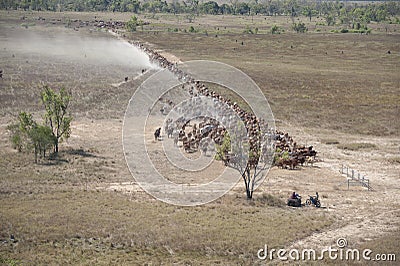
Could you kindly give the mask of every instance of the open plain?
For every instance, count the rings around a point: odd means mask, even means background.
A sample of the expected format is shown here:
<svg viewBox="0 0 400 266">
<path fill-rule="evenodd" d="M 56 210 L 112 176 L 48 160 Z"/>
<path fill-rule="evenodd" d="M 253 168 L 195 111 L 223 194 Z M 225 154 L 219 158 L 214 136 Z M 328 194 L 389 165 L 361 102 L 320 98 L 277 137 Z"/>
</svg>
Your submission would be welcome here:
<svg viewBox="0 0 400 266">
<path fill-rule="evenodd" d="M 379 25 L 371 24 L 372 34 L 331 33 L 332 26 L 317 26 L 317 18 L 307 22 L 309 33 L 299 34 L 289 31 L 290 20 L 284 17 L 244 16 L 200 16 L 190 23 L 181 15 L 140 15 L 141 19 L 149 23 L 124 38 L 142 42 L 172 60 L 183 61 L 203 59 L 225 62 L 247 73 L 259 86 L 271 105 L 278 129 L 289 133 L 297 142 L 315 147 L 321 161 L 311 166 L 303 166 L 293 170 L 271 168 L 265 181 L 255 192 L 253 200 L 247 200 L 243 183 L 240 179 L 236 187 L 220 199 L 198 207 L 182 207 L 165 204 L 146 194 L 136 183 L 125 162 L 121 138 L 125 109 L 136 88 L 157 69 L 144 61 L 136 66 L 124 61 L 126 54 L 134 51 L 108 32 L 91 26 L 75 27 L 75 21 L 128 21 L 129 13 L 69 13 L 0 11 L 0 67 L 3 71 L 0 90 L 0 263 L 41 264 L 52 265 L 59 264 L 98 265 L 120 264 L 237 265 L 278 264 L 278 260 L 259 260 L 256 252 L 266 244 L 271 248 L 319 248 L 336 245 L 337 238 L 344 237 L 350 248 L 371 249 L 375 253 L 395 253 L 400 261 L 400 118 L 400 25 L 390 25 L 389 34 Z M 39 101 L 41 82 L 56 88 L 64 87 L 71 91 L 73 99 L 70 108 L 73 117 L 71 137 L 61 145 L 59 157 L 53 160 L 43 159 L 36 165 L 32 154 L 19 153 L 12 148 L 7 127 L 22 110 L 32 112 L 39 120 L 43 113 Z M 323 208 L 306 207 L 296 208 L 285 206 L 286 200 L 294 190 L 305 198 L 318 190 Z M 355 186 L 347 189 L 346 178 L 339 172 L 343 164 L 368 176 L 372 190 Z M 282 34 L 273 35 L 268 31 L 274 23 L 286 29 Z M 257 35 L 242 33 L 247 26 L 259 28 Z M 60 52 L 47 43 L 63 38 L 59 44 Z M 77 45 L 86 49 L 87 53 L 70 52 Z M 104 45 L 115 52 L 101 53 Z M 148 140 L 148 146 L 152 148 L 160 143 Z M 191 25 L 198 31 L 191 33 L 187 31 Z"/>
</svg>

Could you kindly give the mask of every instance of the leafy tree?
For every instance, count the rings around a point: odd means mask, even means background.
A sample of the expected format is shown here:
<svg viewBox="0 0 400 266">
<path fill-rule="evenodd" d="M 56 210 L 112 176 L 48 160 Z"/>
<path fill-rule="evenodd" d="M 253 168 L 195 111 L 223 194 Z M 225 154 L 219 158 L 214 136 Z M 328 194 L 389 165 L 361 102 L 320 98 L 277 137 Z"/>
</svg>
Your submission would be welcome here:
<svg viewBox="0 0 400 266">
<path fill-rule="evenodd" d="M 10 133 L 10 139 L 12 143 L 13 148 L 19 151 L 20 153 L 23 149 L 24 145 L 24 139 L 22 135 L 22 133 L 19 129 L 19 125 L 18 123 L 14 123 L 7 126 L 7 129 Z"/>
<path fill-rule="evenodd" d="M 201 5 L 199 7 L 202 12 L 206 14 L 212 14 L 214 15 L 219 14 L 220 7 L 219 6 L 215 1 L 209 1 L 203 4 L 199 4 Z"/>
<path fill-rule="evenodd" d="M 29 139 L 29 131 L 31 130 L 35 123 L 32 114 L 24 112 L 20 112 L 18 116 L 18 120 L 16 123 L 10 124 L 7 128 L 10 132 L 10 139 L 12 143 L 14 148 L 18 150 L 20 152 L 24 150 L 29 150 L 30 146 Z"/>
<path fill-rule="evenodd" d="M 235 147 L 231 145 L 231 141 L 234 139 L 240 138 L 240 136 L 231 136 L 227 133 L 225 133 L 222 145 L 217 145 L 216 160 L 221 160 L 228 166 L 236 170 L 240 173 L 242 178 L 244 182 L 246 193 L 247 199 L 252 199 L 253 193 L 256 185 L 261 179 L 262 175 L 269 165 L 269 162 L 266 160 L 261 160 L 261 147 L 259 144 L 250 148 L 249 142 L 238 140 L 243 142 L 241 147 Z M 244 150 L 248 149 L 248 155 L 246 159 Z"/>
<path fill-rule="evenodd" d="M 366 5 L 360 5 L 356 3 L 348 2 L 344 5 L 343 1 L 327 1 L 273 0 L 264 1 L 256 0 L 243 1 L 235 0 L 230 0 L 225 3 L 220 5 L 214 0 L 209 0 L 199 3 L 199 0 L 174 0 L 170 1 L 160 0 L 78 0 L 74 1 L 54 0 L 0 0 L 0 9 L 48 10 L 53 11 L 110 11 L 131 12 L 135 13 L 144 12 L 156 13 L 160 12 L 173 13 L 185 13 L 198 15 L 199 13 L 214 14 L 235 14 L 250 15 L 259 14 L 278 15 L 285 14 L 294 18 L 302 13 L 309 18 L 318 14 L 325 17 L 332 16 L 347 20 L 351 14 L 353 9 L 358 9 L 363 11 L 363 16 L 356 19 L 366 24 L 370 21 L 384 21 L 389 19 L 388 15 L 394 19 L 400 14 L 400 5 L 399 1 L 387 1 L 377 2 Z"/>
<path fill-rule="evenodd" d="M 335 24 L 335 20 L 334 16 L 330 15 L 329 15 L 324 19 L 326 19 L 327 25 L 330 26 Z"/>
<path fill-rule="evenodd" d="M 269 4 L 268 8 L 267 11 L 268 9 L 268 14 L 272 16 L 273 15 L 275 16 L 281 12 L 280 7 L 280 2 L 278 1 L 271 1 Z"/>
<path fill-rule="evenodd" d="M 250 8 L 248 4 L 244 2 L 240 2 L 237 6 L 237 12 L 242 15 L 246 14 L 250 14 Z"/>
<path fill-rule="evenodd" d="M 223 14 L 231 14 L 233 13 L 233 9 L 231 5 L 225 3 L 221 5 L 220 8 L 220 12 Z"/>
<path fill-rule="evenodd" d="M 315 9 L 314 11 L 313 7 L 309 6 L 305 6 L 303 9 L 303 15 L 309 18 L 309 21 L 313 20 L 312 19 L 312 17 L 315 13 Z"/>
<path fill-rule="evenodd" d="M 43 89 L 41 93 L 41 100 L 45 108 L 46 112 L 44 116 L 47 125 L 51 128 L 54 139 L 54 152 L 58 154 L 59 148 L 59 142 L 70 137 L 71 130 L 70 124 L 72 120 L 72 117 L 68 115 L 67 111 L 71 97 L 70 93 L 68 93 L 63 87 L 58 94 L 52 89 L 46 85 Z"/>
<path fill-rule="evenodd" d="M 295 17 L 298 16 L 300 7 L 299 6 L 298 2 L 295 0 L 289 0 L 287 1 L 286 1 L 284 5 L 285 5 L 286 14 L 290 14 L 291 17 Z"/>
<path fill-rule="evenodd" d="M 54 136 L 51 128 L 47 126 L 39 125 L 35 124 L 35 125 L 29 132 L 29 136 L 33 146 L 35 157 L 35 161 L 37 164 L 37 155 L 43 155 L 43 157 L 46 157 L 46 151 L 52 148 L 56 142 L 56 137 Z"/>
<path fill-rule="evenodd" d="M 225 162 L 228 160 L 228 153 L 230 152 L 231 148 L 231 142 L 230 135 L 227 133 L 225 133 L 224 136 L 223 141 L 221 145 L 217 145 L 217 149 L 216 154 L 215 156 L 216 160 L 221 160 Z"/>
<path fill-rule="evenodd" d="M 126 23 L 126 29 L 131 32 L 137 31 L 136 30 L 136 29 L 139 23 L 138 24 L 138 20 L 136 16 L 132 16 L 130 20 Z"/>
<path fill-rule="evenodd" d="M 37 158 L 38 154 L 44 157 L 46 156 L 46 151 L 50 149 L 54 146 L 56 140 L 50 127 L 42 125 L 38 125 L 36 121 L 33 120 L 32 114 L 24 112 L 20 112 L 18 116 L 18 122 L 12 124 L 8 126 L 8 129 L 11 133 L 11 139 L 14 148 L 15 148 L 20 152 L 24 150 L 29 152 L 33 150 L 35 157 L 35 161 L 37 164 Z"/>
</svg>

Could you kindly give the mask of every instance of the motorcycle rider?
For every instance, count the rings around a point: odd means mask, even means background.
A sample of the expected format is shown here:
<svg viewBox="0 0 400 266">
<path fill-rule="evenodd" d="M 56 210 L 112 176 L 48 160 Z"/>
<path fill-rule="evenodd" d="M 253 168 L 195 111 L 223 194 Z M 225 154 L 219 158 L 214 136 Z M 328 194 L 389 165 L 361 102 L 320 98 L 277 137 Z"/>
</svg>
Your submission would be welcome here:
<svg viewBox="0 0 400 266">
<path fill-rule="evenodd" d="M 291 199 L 298 199 L 299 198 L 299 194 L 298 194 L 294 192 L 293 192 L 291 196 Z"/>
<path fill-rule="evenodd" d="M 318 192 L 316 192 L 316 196 L 314 197 L 312 197 L 312 201 L 314 205 L 315 205 L 319 198 L 319 196 Z"/>
</svg>

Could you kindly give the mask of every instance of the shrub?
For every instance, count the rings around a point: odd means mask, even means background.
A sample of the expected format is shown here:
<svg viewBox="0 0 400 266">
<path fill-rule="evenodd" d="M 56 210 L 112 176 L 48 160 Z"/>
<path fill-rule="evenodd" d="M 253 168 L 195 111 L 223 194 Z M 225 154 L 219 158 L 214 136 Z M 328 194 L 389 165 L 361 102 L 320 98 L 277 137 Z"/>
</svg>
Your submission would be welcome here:
<svg viewBox="0 0 400 266">
<path fill-rule="evenodd" d="M 298 23 L 294 23 L 293 25 L 293 29 L 298 33 L 304 33 L 308 31 L 308 29 L 305 25 L 304 23 L 300 22 Z"/>
<path fill-rule="evenodd" d="M 271 33 L 274 34 L 280 34 L 282 31 L 282 29 L 276 25 L 273 25 L 271 28 Z"/>
<path fill-rule="evenodd" d="M 126 23 L 126 29 L 131 32 L 137 31 L 136 30 L 137 25 L 138 27 L 138 21 L 136 16 L 132 16 L 130 20 Z"/>
<path fill-rule="evenodd" d="M 254 33 L 253 31 L 248 25 L 245 30 L 244 29 L 243 33 L 251 34 L 255 34 Z"/>
</svg>

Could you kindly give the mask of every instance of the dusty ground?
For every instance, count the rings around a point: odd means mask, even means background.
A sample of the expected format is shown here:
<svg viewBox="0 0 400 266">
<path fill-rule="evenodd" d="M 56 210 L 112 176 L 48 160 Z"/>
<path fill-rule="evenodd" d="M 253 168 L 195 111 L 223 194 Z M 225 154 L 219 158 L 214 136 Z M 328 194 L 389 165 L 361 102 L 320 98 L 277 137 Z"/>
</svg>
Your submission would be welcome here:
<svg viewBox="0 0 400 266">
<path fill-rule="evenodd" d="M 271 100 L 278 128 L 289 132 L 299 142 L 316 147 L 322 162 L 292 171 L 272 168 L 263 184 L 257 189 L 254 202 L 246 202 L 242 182 L 226 196 L 205 206 L 193 208 L 181 208 L 160 203 L 142 191 L 130 174 L 123 154 L 121 138 L 123 116 L 128 101 L 135 89 L 150 73 L 125 83 L 121 83 L 128 69 L 93 68 L 55 60 L 51 62 L 21 54 L 14 57 L 5 50 L 0 53 L 5 72 L 4 79 L 0 81 L 1 94 L 0 143 L 1 194 L 0 223 L 0 257 L 3 263 L 10 259 L 25 263 L 54 264 L 66 263 L 73 264 L 142 264 L 151 261 L 155 263 L 177 264 L 264 264 L 256 258 L 257 250 L 267 244 L 273 247 L 306 248 L 334 245 L 339 237 L 345 237 L 352 248 L 373 248 L 380 246 L 379 252 L 399 253 L 400 201 L 398 197 L 400 172 L 399 100 L 400 82 L 398 74 L 399 64 L 399 34 L 384 35 L 379 33 L 370 36 L 316 34 L 300 35 L 293 34 L 249 36 L 238 33 L 242 26 L 230 18 L 225 25 L 233 31 L 208 39 L 202 35 L 139 32 L 133 37 L 151 43 L 154 47 L 184 60 L 206 57 L 231 63 L 252 76 Z M 45 80 L 55 86 L 72 86 L 75 100 L 72 110 L 74 117 L 71 138 L 62 145 L 62 152 L 58 161 L 43 161 L 34 166 L 32 154 L 20 154 L 11 149 L 6 128 L 16 112 L 25 108 L 40 117 L 40 107 L 35 100 L 40 89 L 36 84 L 43 79 L 42 75 L 49 66 L 56 72 L 49 71 Z M 305 197 L 319 191 L 323 208 L 319 209 L 308 207 L 297 209 L 284 207 L 282 203 L 293 190 Z M 346 188 L 346 178 L 339 173 L 342 164 L 350 166 L 368 177 L 373 190 L 357 187 Z M 13 28 L 7 26 L 19 20 L 19 14 L 6 15 L 2 13 L 2 37 Z M 237 39 L 243 40 L 247 46 L 232 54 L 222 52 Z M 373 148 L 342 149 L 355 143 L 373 143 Z M 221 21 L 209 20 L 208 31 L 220 25 Z M 33 27 L 52 32 L 61 25 L 54 25 L 47 29 L 37 25 Z M 311 44 L 318 55 L 305 54 Z M 338 50 L 343 50 L 352 57 L 344 60 Z M 172 27 L 161 19 L 160 28 Z M 388 49 L 392 50 L 392 58 L 384 53 Z M 77 72 L 80 76 L 78 83 L 73 80 Z M 160 143 L 149 141 L 149 145 L 154 147 Z M 360 101 L 365 106 L 354 110 Z M 11 233 L 19 241 L 13 242 L 10 238 Z M 93 14 L 82 14 L 91 19 Z M 71 12 L 70 17 L 79 16 Z M 289 48 L 292 43 L 297 49 Z"/>
</svg>

